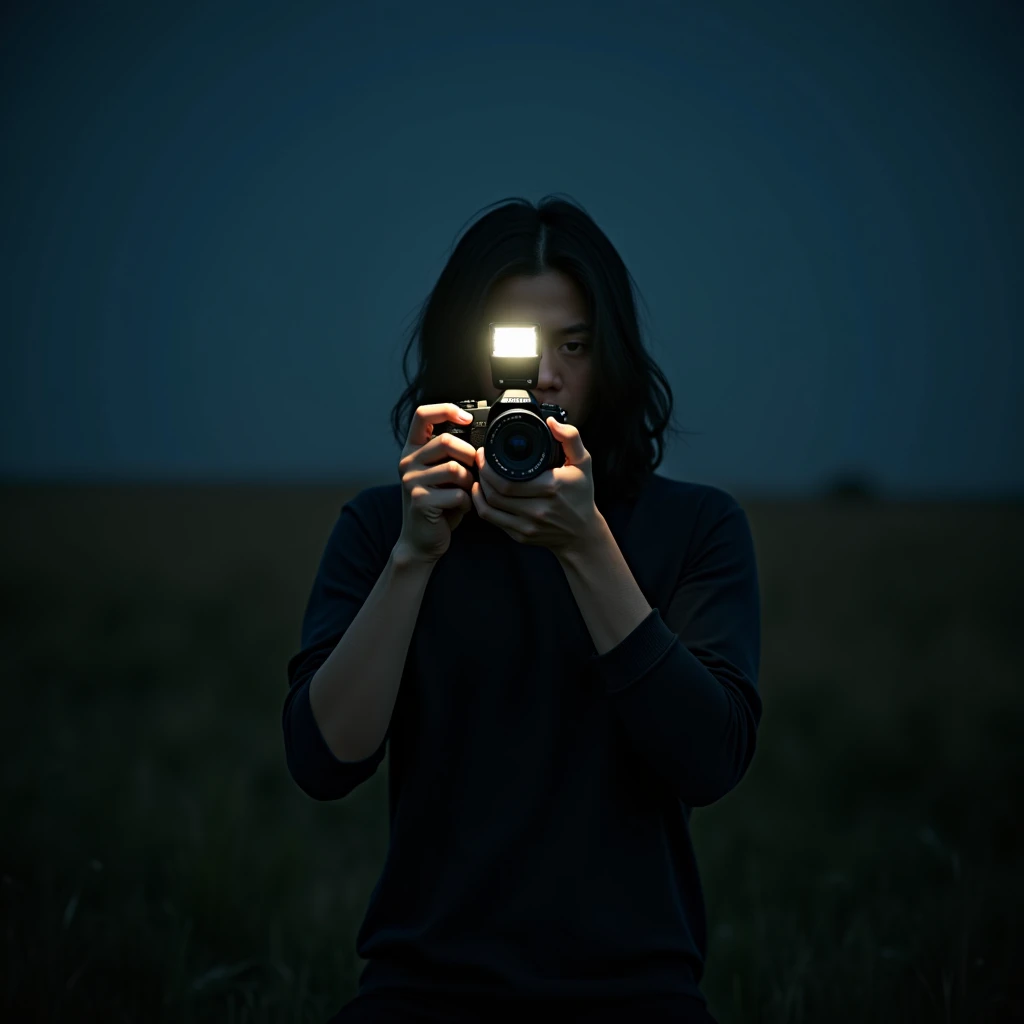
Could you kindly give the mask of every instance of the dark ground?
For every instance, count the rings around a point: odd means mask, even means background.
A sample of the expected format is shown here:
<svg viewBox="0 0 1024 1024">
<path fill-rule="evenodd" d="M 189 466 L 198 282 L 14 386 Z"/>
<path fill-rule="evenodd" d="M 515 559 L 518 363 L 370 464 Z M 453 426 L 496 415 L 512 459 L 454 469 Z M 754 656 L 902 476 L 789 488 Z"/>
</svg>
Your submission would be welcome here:
<svg viewBox="0 0 1024 1024">
<path fill-rule="evenodd" d="M 285 769 L 279 716 L 304 604 L 323 544 L 348 491 L 337 488 L 6 487 L 0 505 L 4 692 L 0 904 L 4 946 L 1 1017 L 6 1021 L 264 1021 L 321 1023 L 354 993 L 358 969 L 353 940 L 387 847 L 386 766 L 344 801 L 318 805 L 296 789 Z M 766 707 L 753 766 L 736 791 L 692 817 L 712 931 L 704 990 L 720 1022 L 984 1022 L 1020 1019 L 1024 845 L 1020 813 L 1024 776 L 1024 632 L 1020 627 L 1024 550 L 1024 505 L 887 503 L 852 498 L 793 503 L 746 500 L 737 494 L 751 518 L 761 573 L 764 637 L 760 684 Z"/>
</svg>

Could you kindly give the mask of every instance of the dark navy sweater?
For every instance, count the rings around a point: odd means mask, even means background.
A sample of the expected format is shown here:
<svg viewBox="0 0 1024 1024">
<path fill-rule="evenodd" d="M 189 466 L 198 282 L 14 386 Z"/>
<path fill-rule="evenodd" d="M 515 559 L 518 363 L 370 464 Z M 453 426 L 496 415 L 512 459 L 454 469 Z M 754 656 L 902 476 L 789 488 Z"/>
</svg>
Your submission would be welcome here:
<svg viewBox="0 0 1024 1024">
<path fill-rule="evenodd" d="M 597 502 L 653 611 L 619 644 L 599 657 L 561 566 L 550 549 L 520 544 L 472 512 L 466 515 L 428 580 L 386 738 L 372 755 L 359 762 L 340 762 L 327 745 L 312 715 L 308 686 L 376 584 L 402 528 L 401 483 L 367 488 L 342 506 L 323 554 L 304 616 L 300 649 L 289 661 L 283 728 L 288 770 L 302 790 L 316 800 L 340 800 L 376 772 L 389 746 L 389 849 L 355 942 L 364 965 L 359 992 L 385 988 L 471 992 L 542 999 L 686 997 L 699 1000 L 707 944 L 705 906 L 689 829 L 691 808 L 712 804 L 738 784 L 752 760 L 762 708 L 757 685 L 760 650 L 760 597 L 754 546 L 746 513 L 730 493 L 712 486 L 650 475 L 637 502 Z"/>
</svg>

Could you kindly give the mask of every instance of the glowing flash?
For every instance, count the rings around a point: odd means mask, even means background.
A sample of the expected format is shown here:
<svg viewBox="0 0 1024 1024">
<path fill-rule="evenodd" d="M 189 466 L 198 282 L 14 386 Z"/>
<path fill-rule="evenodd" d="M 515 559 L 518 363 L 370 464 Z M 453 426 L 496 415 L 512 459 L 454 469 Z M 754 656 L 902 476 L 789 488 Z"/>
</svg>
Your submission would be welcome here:
<svg viewBox="0 0 1024 1024">
<path fill-rule="evenodd" d="M 493 330 L 493 356 L 528 357 L 535 356 L 537 352 L 537 328 L 533 325 L 528 326 L 516 325 L 494 325 Z"/>
</svg>

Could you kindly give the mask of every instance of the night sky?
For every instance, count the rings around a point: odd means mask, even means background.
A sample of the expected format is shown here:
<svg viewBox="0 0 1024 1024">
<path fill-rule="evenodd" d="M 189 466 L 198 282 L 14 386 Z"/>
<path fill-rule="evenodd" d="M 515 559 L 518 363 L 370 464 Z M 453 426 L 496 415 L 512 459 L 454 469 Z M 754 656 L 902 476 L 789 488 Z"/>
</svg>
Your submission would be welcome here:
<svg viewBox="0 0 1024 1024">
<path fill-rule="evenodd" d="M 816 494 L 841 475 L 860 474 L 886 495 L 924 498 L 1024 494 L 1022 351 L 1022 22 L 1018 3 L 460 3 L 374 3 L 243 5 L 26 4 L 3 15 L 3 258 L 2 475 L 6 480 L 398 481 L 389 412 L 404 386 L 400 362 L 414 314 L 435 281 L 461 228 L 485 205 L 506 197 L 565 193 L 582 203 L 620 251 L 646 302 L 645 339 L 674 389 L 676 425 L 694 434 L 671 442 L 659 473 L 761 495 Z"/>
</svg>

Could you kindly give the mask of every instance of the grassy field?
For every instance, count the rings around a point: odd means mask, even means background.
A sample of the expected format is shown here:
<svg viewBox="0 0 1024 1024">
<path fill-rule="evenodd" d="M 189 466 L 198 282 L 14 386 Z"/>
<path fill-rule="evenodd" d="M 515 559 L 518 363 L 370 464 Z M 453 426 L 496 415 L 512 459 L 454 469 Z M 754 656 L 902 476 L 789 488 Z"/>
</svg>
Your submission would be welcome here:
<svg viewBox="0 0 1024 1024">
<path fill-rule="evenodd" d="M 301 614 L 321 549 L 347 492 L 339 489 L 7 487 L 2 502 L 4 712 L 0 886 L 4 1021 L 303 1022 L 321 1023 L 354 993 L 359 968 L 353 940 L 387 847 L 386 765 L 345 801 L 320 805 L 303 796 L 285 772 L 280 725 L 287 659 L 297 650 Z M 712 931 L 704 989 L 721 1024 L 804 1022 L 983 1022 L 1021 1019 L 1024 714 L 1020 582 L 1024 577 L 1024 506 L 746 501 L 738 494 L 752 520 L 761 572 L 764 633 L 761 684 L 766 709 L 751 771 L 733 794 L 692 816 Z"/>
</svg>

